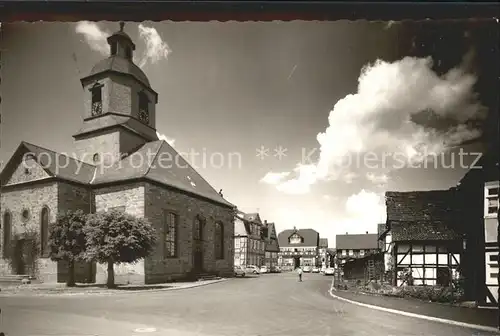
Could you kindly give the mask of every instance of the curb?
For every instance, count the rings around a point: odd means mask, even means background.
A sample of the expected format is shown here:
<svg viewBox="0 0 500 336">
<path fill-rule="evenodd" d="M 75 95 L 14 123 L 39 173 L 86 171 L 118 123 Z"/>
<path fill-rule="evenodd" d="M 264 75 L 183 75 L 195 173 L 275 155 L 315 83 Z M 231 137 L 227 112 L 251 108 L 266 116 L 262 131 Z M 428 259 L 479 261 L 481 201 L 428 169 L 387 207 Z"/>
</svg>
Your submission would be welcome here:
<svg viewBox="0 0 500 336">
<path fill-rule="evenodd" d="M 203 282 L 188 286 L 169 287 L 165 288 L 153 289 L 115 291 L 109 292 L 104 291 L 100 292 L 87 292 L 65 293 L 64 292 L 58 293 L 51 293 L 53 294 L 45 293 L 4 293 L 0 292 L 0 297 L 11 297 L 15 296 L 32 297 L 40 297 L 55 296 L 60 297 L 83 296 L 100 296 L 120 294 L 141 294 L 157 292 L 169 291 L 184 290 L 199 287 L 205 286 L 225 281 L 228 279 L 224 278 L 222 279 L 214 280 L 210 282 Z"/>
<path fill-rule="evenodd" d="M 372 309 L 404 316 L 416 318 L 436 322 L 473 329 L 484 331 L 499 333 L 499 329 L 492 327 L 485 326 L 473 324 L 440 318 L 424 315 L 393 309 L 367 304 L 355 301 L 338 296 L 332 293 L 336 290 L 332 286 L 329 291 L 329 295 L 335 299 L 346 302 L 356 305 Z"/>
</svg>

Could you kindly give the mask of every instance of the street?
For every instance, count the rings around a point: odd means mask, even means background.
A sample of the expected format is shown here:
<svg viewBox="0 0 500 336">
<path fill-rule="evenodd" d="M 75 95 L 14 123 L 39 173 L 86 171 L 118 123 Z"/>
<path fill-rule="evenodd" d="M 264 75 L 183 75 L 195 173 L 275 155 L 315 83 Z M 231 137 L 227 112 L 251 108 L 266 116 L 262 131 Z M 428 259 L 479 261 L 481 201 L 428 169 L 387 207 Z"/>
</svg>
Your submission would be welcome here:
<svg viewBox="0 0 500 336">
<path fill-rule="evenodd" d="M 402 335 L 454 335 L 488 335 L 488 333 L 382 312 L 349 304 L 334 299 L 327 294 L 332 278 L 316 274 L 304 274 L 304 282 L 298 282 L 295 273 L 267 274 L 257 277 L 239 278 L 190 289 L 149 293 L 82 296 L 0 296 L 0 307 L 2 311 L 0 329 L 8 336 L 90 336 L 163 335 L 168 336 L 291 336 L 368 335 L 373 336 Z"/>
</svg>

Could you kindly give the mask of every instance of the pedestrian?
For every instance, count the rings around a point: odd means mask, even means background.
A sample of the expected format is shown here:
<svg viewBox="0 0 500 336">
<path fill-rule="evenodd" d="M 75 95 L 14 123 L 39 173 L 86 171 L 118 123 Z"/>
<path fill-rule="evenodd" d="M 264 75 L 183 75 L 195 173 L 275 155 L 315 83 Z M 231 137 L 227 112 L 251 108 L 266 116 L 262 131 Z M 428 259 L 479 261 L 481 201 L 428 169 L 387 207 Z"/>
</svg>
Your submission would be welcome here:
<svg viewBox="0 0 500 336">
<path fill-rule="evenodd" d="M 301 266 L 300 268 L 299 266 L 297 271 L 299 276 L 299 282 L 302 282 L 302 271 Z"/>
</svg>

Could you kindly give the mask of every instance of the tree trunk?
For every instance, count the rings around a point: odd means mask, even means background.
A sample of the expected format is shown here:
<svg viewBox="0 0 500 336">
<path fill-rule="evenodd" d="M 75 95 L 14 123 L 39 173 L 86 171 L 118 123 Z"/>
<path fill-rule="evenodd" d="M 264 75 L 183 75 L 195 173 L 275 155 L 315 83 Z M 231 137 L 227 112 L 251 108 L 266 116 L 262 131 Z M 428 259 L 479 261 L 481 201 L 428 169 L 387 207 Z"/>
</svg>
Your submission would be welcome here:
<svg viewBox="0 0 500 336">
<path fill-rule="evenodd" d="M 114 270 L 114 265 L 113 261 L 108 261 L 107 274 L 107 287 L 109 288 L 113 288 L 115 287 Z"/>
<path fill-rule="evenodd" d="M 67 287 L 74 287 L 75 285 L 75 264 L 73 260 L 69 260 L 71 261 L 68 261 L 68 273 L 67 284 L 66 282 Z"/>
</svg>

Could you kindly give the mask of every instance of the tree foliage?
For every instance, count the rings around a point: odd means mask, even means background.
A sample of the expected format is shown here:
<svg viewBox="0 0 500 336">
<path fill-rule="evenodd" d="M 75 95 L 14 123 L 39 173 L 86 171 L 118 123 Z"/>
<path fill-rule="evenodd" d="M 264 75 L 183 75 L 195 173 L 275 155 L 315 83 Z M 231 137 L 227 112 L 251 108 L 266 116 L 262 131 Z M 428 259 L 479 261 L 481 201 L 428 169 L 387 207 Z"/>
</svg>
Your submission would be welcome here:
<svg viewBox="0 0 500 336">
<path fill-rule="evenodd" d="M 67 286 L 75 286 L 75 281 L 74 268 L 75 262 L 83 259 L 86 246 L 86 242 L 84 228 L 86 224 L 87 216 L 83 211 L 77 210 L 59 214 L 58 215 L 54 224 L 50 225 L 49 234 L 49 240 L 48 244 L 50 253 L 51 260 L 56 261 L 66 261 L 68 264 L 68 271 Z"/>
<path fill-rule="evenodd" d="M 153 250 L 156 244 L 156 236 L 154 228 L 146 219 L 133 216 L 124 212 L 114 211 L 102 212 L 89 215 L 85 229 L 87 247 L 86 254 L 87 259 L 95 260 L 102 263 L 112 262 L 117 264 L 122 263 L 133 263 L 149 255 Z"/>
<path fill-rule="evenodd" d="M 86 222 L 87 216 L 81 209 L 76 211 L 69 211 L 57 215 L 56 222 L 50 225 L 48 246 L 50 250 L 50 258 L 54 261 L 76 261 L 82 259 L 86 243 L 84 229 Z"/>
</svg>

